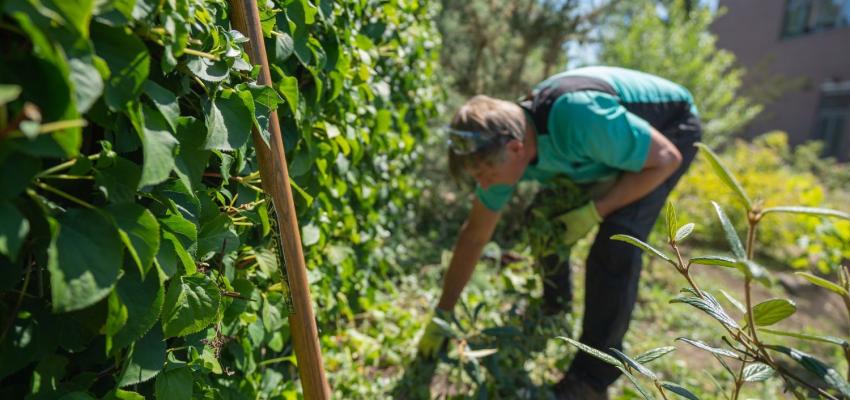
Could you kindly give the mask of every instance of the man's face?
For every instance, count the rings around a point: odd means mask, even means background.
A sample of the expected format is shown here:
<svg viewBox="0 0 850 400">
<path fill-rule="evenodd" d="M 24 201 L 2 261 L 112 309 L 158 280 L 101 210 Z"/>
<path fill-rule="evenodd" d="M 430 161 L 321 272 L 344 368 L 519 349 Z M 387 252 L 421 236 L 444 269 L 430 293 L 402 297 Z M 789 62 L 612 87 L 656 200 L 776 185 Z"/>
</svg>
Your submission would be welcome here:
<svg viewBox="0 0 850 400">
<path fill-rule="evenodd" d="M 525 159 L 525 149 L 522 142 L 518 140 L 512 140 L 506 144 L 502 155 L 491 160 L 478 163 L 467 168 L 467 173 L 469 173 L 484 190 L 494 184 L 507 184 L 512 185 L 518 182 L 522 175 L 528 163 Z"/>
</svg>

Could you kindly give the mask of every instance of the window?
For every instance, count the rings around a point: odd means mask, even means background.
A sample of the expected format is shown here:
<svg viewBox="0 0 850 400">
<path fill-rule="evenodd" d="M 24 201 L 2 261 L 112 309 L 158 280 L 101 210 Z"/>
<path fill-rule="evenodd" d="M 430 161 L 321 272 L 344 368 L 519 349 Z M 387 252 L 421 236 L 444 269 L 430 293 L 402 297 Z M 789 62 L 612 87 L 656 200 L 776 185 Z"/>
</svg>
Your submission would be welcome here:
<svg viewBox="0 0 850 400">
<path fill-rule="evenodd" d="M 813 137 L 823 142 L 823 156 L 834 157 L 842 161 L 847 160 L 850 156 L 848 150 L 850 131 L 847 126 L 850 122 L 850 82 L 840 86 L 846 86 L 840 90 L 824 90 L 818 109 Z"/>
<path fill-rule="evenodd" d="M 783 23 L 782 32 L 782 37 L 792 37 L 818 31 L 850 26 L 850 0 L 786 0 L 785 18 Z"/>
</svg>

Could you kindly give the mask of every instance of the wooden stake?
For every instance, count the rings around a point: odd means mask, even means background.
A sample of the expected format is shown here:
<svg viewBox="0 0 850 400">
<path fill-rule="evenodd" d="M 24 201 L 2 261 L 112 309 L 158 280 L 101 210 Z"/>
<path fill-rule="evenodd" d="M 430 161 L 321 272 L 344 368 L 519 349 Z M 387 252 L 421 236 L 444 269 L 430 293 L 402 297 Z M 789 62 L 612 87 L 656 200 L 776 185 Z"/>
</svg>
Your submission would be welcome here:
<svg viewBox="0 0 850 400">
<path fill-rule="evenodd" d="M 268 146 L 255 128 L 252 132 L 252 138 L 259 163 L 263 189 L 271 195 L 278 222 L 279 234 L 292 296 L 293 313 L 289 317 L 291 331 L 305 400 L 322 400 L 330 398 L 330 391 L 324 370 L 316 325 L 312 308 L 305 263 L 301 245 L 301 239 L 289 179 L 280 125 L 276 111 L 272 111 L 269 121 L 270 140 Z M 234 27 L 249 39 L 246 49 L 252 63 L 260 66 L 259 85 L 271 86 L 272 82 L 256 0 L 230 0 L 232 12 L 231 22 Z"/>
</svg>

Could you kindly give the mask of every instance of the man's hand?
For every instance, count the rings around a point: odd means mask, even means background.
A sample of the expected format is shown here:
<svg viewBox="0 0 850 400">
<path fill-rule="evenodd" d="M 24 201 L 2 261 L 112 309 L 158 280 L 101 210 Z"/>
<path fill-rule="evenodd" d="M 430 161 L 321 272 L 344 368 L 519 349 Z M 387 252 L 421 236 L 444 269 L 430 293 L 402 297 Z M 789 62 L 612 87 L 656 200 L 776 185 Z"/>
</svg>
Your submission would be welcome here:
<svg viewBox="0 0 850 400">
<path fill-rule="evenodd" d="M 425 359 L 431 359 L 435 358 L 438 352 L 442 350 L 446 343 L 448 338 L 444 330 L 435 319 L 439 319 L 448 324 L 451 319 L 451 313 L 447 311 L 437 308 L 432 315 L 418 344 L 418 352 L 419 356 Z"/>
<path fill-rule="evenodd" d="M 599 224 L 602 220 L 593 201 L 590 201 L 582 206 L 566 213 L 559 217 L 559 220 L 566 225 L 566 230 L 563 241 L 567 246 L 571 246 L 584 236 L 594 227 Z"/>
</svg>

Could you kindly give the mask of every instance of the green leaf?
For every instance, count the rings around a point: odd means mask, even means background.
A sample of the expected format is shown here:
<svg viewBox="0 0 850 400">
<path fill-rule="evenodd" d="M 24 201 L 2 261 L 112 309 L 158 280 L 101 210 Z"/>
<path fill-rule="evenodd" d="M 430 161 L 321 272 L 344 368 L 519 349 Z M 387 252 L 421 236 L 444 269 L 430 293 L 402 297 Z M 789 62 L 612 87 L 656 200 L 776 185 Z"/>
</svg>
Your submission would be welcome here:
<svg viewBox="0 0 850 400">
<path fill-rule="evenodd" d="M 831 388 L 838 390 L 843 396 L 850 396 L 850 383 L 847 382 L 838 371 L 812 356 L 801 351 L 783 346 L 773 345 L 764 345 L 768 348 L 785 354 L 792 358 L 807 370 L 825 381 Z"/>
<path fill-rule="evenodd" d="M 628 235 L 618 234 L 611 237 L 612 240 L 617 240 L 629 243 L 644 250 L 644 251 L 649 252 L 661 258 L 666 261 L 672 265 L 677 266 L 676 262 L 670 257 L 646 243 L 638 239 Z"/>
<path fill-rule="evenodd" d="M 142 116 L 144 120 L 142 131 L 139 132 L 143 147 L 144 155 L 144 160 L 139 188 L 160 183 L 169 178 L 171 172 L 175 165 L 175 155 L 177 151 L 178 140 L 170 133 L 166 120 L 158 110 L 142 105 Z"/>
<path fill-rule="evenodd" d="M 814 275 L 810 273 L 804 272 L 795 272 L 795 274 L 804 278 L 813 284 L 819 286 L 835 293 L 841 296 L 847 296 L 848 294 L 846 289 L 832 282 Z"/>
<path fill-rule="evenodd" d="M 708 255 L 710 256 L 702 256 L 691 258 L 689 261 L 690 264 L 706 265 L 721 266 L 729 268 L 738 268 L 738 261 L 732 257 Z"/>
<path fill-rule="evenodd" d="M 748 211 L 753 209 L 752 203 L 740 184 L 737 180 L 722 163 L 716 153 L 715 153 L 706 145 L 702 143 L 696 143 L 695 145 L 703 154 L 709 162 L 716 175 L 735 193 L 740 201 L 741 201 Z"/>
<path fill-rule="evenodd" d="M 104 334 L 106 337 L 106 350 L 108 354 L 111 350 L 112 342 L 111 338 L 119 331 L 123 328 L 127 321 L 128 315 L 127 307 L 123 304 L 115 291 L 112 291 L 108 297 L 107 319 L 104 329 Z"/>
<path fill-rule="evenodd" d="M 103 93 L 104 89 L 104 82 L 100 70 L 104 70 L 104 75 L 108 75 L 108 68 L 102 59 L 86 55 L 70 58 L 68 64 L 70 69 L 69 80 L 73 85 L 77 111 L 80 113 L 86 113 Z"/>
<path fill-rule="evenodd" d="M 712 202 L 721 224 L 734 255 L 738 258 L 743 259 L 747 258 L 746 252 L 742 243 L 733 225 L 722 209 L 720 205 L 713 201 Z"/>
<path fill-rule="evenodd" d="M 624 353 L 615 348 L 608 349 L 615 354 L 625 365 L 647 377 L 652 380 L 656 380 L 657 376 L 650 370 Z"/>
<path fill-rule="evenodd" d="M 277 110 L 278 105 L 284 101 L 273 88 L 269 86 L 261 86 L 252 84 L 248 86 L 254 102 L 254 122 L 266 144 L 270 144 L 270 136 L 269 125 L 272 111 Z"/>
<path fill-rule="evenodd" d="M 670 303 L 681 303 L 688 304 L 703 311 L 723 324 L 730 328 L 736 329 L 740 326 L 729 316 L 713 296 L 706 292 L 702 292 L 703 298 L 695 296 L 679 296 L 671 300 Z"/>
<path fill-rule="evenodd" d="M 714 347 L 697 340 L 690 339 L 682 337 L 680 337 L 675 340 L 682 341 L 700 349 L 719 355 L 736 359 L 739 359 L 739 356 L 735 353 L 729 350 Z"/>
<path fill-rule="evenodd" d="M 831 336 L 812 335 L 794 332 L 788 332 L 770 329 L 768 328 L 759 328 L 760 332 L 781 336 L 792 337 L 800 339 L 820 342 L 833 344 L 850 349 L 850 342 L 842 338 Z"/>
<path fill-rule="evenodd" d="M 786 318 L 795 313 L 796 309 L 796 306 L 794 302 L 790 300 L 777 298 L 764 301 L 754 306 L 752 311 L 755 325 L 760 326 L 769 326 Z"/>
<path fill-rule="evenodd" d="M 81 309 L 93 304 L 107 296 L 118 279 L 122 260 L 123 244 L 117 231 L 109 220 L 96 211 L 85 209 L 72 209 L 56 218 L 55 232 L 55 241 L 51 246 L 48 267 L 50 274 L 53 308 L 57 313 Z"/>
<path fill-rule="evenodd" d="M 743 304 L 728 293 L 724 290 L 720 289 L 721 294 L 738 310 L 743 314 L 746 314 L 747 311 Z"/>
<path fill-rule="evenodd" d="M 15 152 L 5 157 L 0 157 L 0 171 L 15 171 L 15 173 L 0 173 L 0 199 L 8 199 L 16 197 L 26 189 L 31 183 L 34 177 L 39 173 L 42 164 L 41 159 L 24 154 Z"/>
<path fill-rule="evenodd" d="M 205 260 L 216 254 L 227 253 L 238 248 L 240 243 L 239 238 L 233 228 L 230 218 L 225 214 L 220 214 L 211 220 L 203 224 L 198 234 L 198 244 L 197 249 L 198 259 Z"/>
<path fill-rule="evenodd" d="M 639 355 L 634 357 L 634 360 L 643 364 L 653 361 L 666 355 L 676 350 L 676 348 L 672 346 L 664 346 L 666 347 L 661 347 L 650 350 Z"/>
<path fill-rule="evenodd" d="M 646 400 L 655 400 L 654 396 L 642 386 L 638 380 L 630 373 L 622 367 L 619 367 L 620 370 L 629 380 L 638 391 L 641 396 Z"/>
<path fill-rule="evenodd" d="M 284 75 L 276 85 L 276 89 L 279 91 L 286 101 L 293 115 L 296 114 L 298 102 L 300 97 L 297 77 Z"/>
<path fill-rule="evenodd" d="M 234 90 L 225 90 L 214 101 L 205 103 L 205 121 L 208 133 L 204 149 L 229 150 L 238 149 L 248 141 L 253 121 L 253 110 L 247 106 L 246 101 L 251 102 L 250 98 L 246 99 Z M 250 97 L 249 91 L 244 93 Z"/>
<path fill-rule="evenodd" d="M 695 225 L 694 223 L 689 223 L 684 225 L 677 230 L 675 234 L 675 242 L 680 242 L 690 236 L 694 229 Z"/>
<path fill-rule="evenodd" d="M 110 72 L 105 91 L 105 102 L 111 110 L 119 110 L 126 109 L 128 103 L 137 99 L 142 90 L 143 85 L 149 74 L 150 57 L 146 47 L 140 39 L 125 28 L 117 27 L 111 27 L 97 23 L 93 23 L 91 32 L 97 54 L 107 62 Z"/>
<path fill-rule="evenodd" d="M 672 201 L 668 201 L 666 206 L 665 213 L 665 218 L 667 226 L 668 241 L 674 241 L 676 234 L 676 227 L 678 226 L 678 222 L 676 213 L 675 208 Z"/>
<path fill-rule="evenodd" d="M 0 106 L 2 106 L 17 99 L 21 93 L 22 89 L 20 85 L 6 84 L 0 84 Z"/>
<path fill-rule="evenodd" d="M 124 158 L 115 156 L 106 166 L 98 166 L 95 171 L 95 182 L 99 191 L 112 203 L 121 203 L 134 202 L 137 188 L 141 179 L 142 172 L 138 165 Z M 101 156 L 101 160 L 105 158 Z"/>
<path fill-rule="evenodd" d="M 776 207 L 769 207 L 762 210 L 760 214 L 765 215 L 772 213 L 786 213 L 799 214 L 822 217 L 830 217 L 850 220 L 850 214 L 840 211 L 830 209 L 795 206 L 778 206 Z"/>
<path fill-rule="evenodd" d="M 166 355 L 166 344 L 164 340 L 160 329 L 151 329 L 147 334 L 134 344 L 130 356 L 126 359 L 123 370 L 117 379 L 119 387 L 124 387 L 147 381 L 159 374 L 163 367 Z"/>
<path fill-rule="evenodd" d="M 102 400 L 145 400 L 144 396 L 141 395 L 135 392 L 127 391 L 120 389 L 116 389 L 111 391 L 104 396 Z"/>
<path fill-rule="evenodd" d="M 114 222 L 129 253 L 139 268 L 140 274 L 145 275 L 150 268 L 159 249 L 160 241 L 159 224 L 153 214 L 148 210 L 136 204 L 130 203 L 110 205 L 107 210 Z"/>
<path fill-rule="evenodd" d="M 700 400 L 697 396 L 687 389 L 677 384 L 670 382 L 662 382 L 661 385 L 664 389 L 666 389 L 675 394 L 683 398 L 690 400 Z"/>
<path fill-rule="evenodd" d="M 203 122 L 192 117 L 179 117 L 177 124 L 177 138 L 179 142 L 179 153 L 175 161 L 175 172 L 187 188 L 192 192 L 199 190 L 202 186 L 202 178 L 212 152 L 203 148 L 206 134 L 206 129 Z"/>
<path fill-rule="evenodd" d="M 54 0 L 47 3 L 53 5 L 54 9 L 60 14 L 66 26 L 70 28 L 76 33 L 84 38 L 88 38 L 89 34 L 89 24 L 92 16 L 93 4 L 93 0 Z"/>
<path fill-rule="evenodd" d="M 770 366 L 760 363 L 754 363 L 748 365 L 744 368 L 743 375 L 744 381 L 751 382 L 759 382 L 764 381 L 772 377 L 776 373 Z"/>
<path fill-rule="evenodd" d="M 144 92 L 151 100 L 156 108 L 165 119 L 172 132 L 177 132 L 177 121 L 180 115 L 180 110 L 177 98 L 175 94 L 159 85 L 151 80 L 146 80 L 143 85 Z"/>
<path fill-rule="evenodd" d="M 274 53 L 277 63 L 281 64 L 293 54 L 294 50 L 294 43 L 291 36 L 284 32 L 274 32 L 275 40 Z"/>
<path fill-rule="evenodd" d="M 318 243 L 321 237 L 321 233 L 318 227 L 317 227 L 311 223 L 307 225 L 302 228 L 302 244 L 306 247 Z"/>
<path fill-rule="evenodd" d="M 123 275 L 116 286 L 116 292 L 121 302 L 127 309 L 127 323 L 111 338 L 111 345 L 113 353 L 129 345 L 143 336 L 154 326 L 160 315 L 164 300 L 164 290 L 158 278 L 156 271 L 149 272 L 144 280 L 134 269 Z"/>
<path fill-rule="evenodd" d="M 748 277 L 763 283 L 763 284 L 768 285 L 770 284 L 768 274 L 764 267 L 755 262 L 751 260 L 738 260 L 737 267 L 744 275 Z"/>
<path fill-rule="evenodd" d="M 183 276 L 173 278 L 167 292 L 162 315 L 163 331 L 166 337 L 183 336 L 200 331 L 214 322 L 217 315 L 221 297 L 218 287 L 206 276 Z"/>
<path fill-rule="evenodd" d="M 557 339 L 561 339 L 594 357 L 614 366 L 621 367 L 622 364 L 617 359 L 610 355 L 599 350 L 593 348 L 575 340 L 574 339 L 562 336 L 558 336 Z"/>
<path fill-rule="evenodd" d="M 201 79 L 208 82 L 220 82 L 226 79 L 229 74 L 229 68 L 225 60 L 217 61 L 209 60 L 202 57 L 192 57 L 186 65 L 191 72 Z"/>
<path fill-rule="evenodd" d="M 22 215 L 12 203 L 5 202 L 0 204 L 0 254 L 6 255 L 13 261 L 17 260 L 18 253 L 30 229 L 29 221 Z"/>
<path fill-rule="evenodd" d="M 162 400 L 183 400 L 192 398 L 194 378 L 191 370 L 188 366 L 183 366 L 165 371 L 157 377 L 155 384 L 155 394 L 157 399 Z"/>
</svg>

